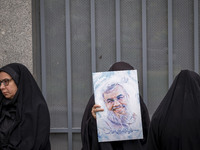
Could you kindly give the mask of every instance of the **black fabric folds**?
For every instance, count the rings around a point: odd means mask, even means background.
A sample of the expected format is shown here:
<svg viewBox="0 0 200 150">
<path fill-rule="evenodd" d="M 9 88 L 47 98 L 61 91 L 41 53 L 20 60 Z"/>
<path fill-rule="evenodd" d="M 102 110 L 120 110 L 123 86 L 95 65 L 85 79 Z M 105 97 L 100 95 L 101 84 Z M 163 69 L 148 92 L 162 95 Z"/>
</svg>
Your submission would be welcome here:
<svg viewBox="0 0 200 150">
<path fill-rule="evenodd" d="M 186 70 L 182 70 L 176 77 L 166 95 L 155 112 L 152 118 L 149 131 L 148 144 L 147 143 L 148 150 L 200 150 L 200 76 L 196 73 L 192 71 Z"/>
<path fill-rule="evenodd" d="M 50 132 L 50 118 L 48 108 L 44 98 L 37 84 L 32 75 L 29 71 L 24 65 L 16 63 L 12 63 L 1 68 L 0 71 L 6 72 L 12 77 L 16 84 L 18 88 L 18 90 L 13 99 L 9 100 L 5 98 L 0 91 L 0 150 L 50 150 L 49 134 Z"/>
<path fill-rule="evenodd" d="M 150 121 L 148 111 L 145 104 L 142 99 L 142 97 L 140 97 L 140 101 L 142 117 L 142 121 L 143 129 L 144 139 L 140 140 L 129 140 L 125 141 L 105 142 L 98 142 L 97 135 L 97 128 L 96 121 L 93 117 L 91 113 L 92 108 L 95 103 L 94 99 L 94 95 L 93 94 L 90 98 L 85 110 L 82 120 L 81 129 L 82 149 L 83 150 L 144 150 L 147 141 L 148 131 Z M 129 70 L 135 69 L 131 66 L 131 65 L 125 62 L 117 62 L 110 67 L 109 71 Z"/>
</svg>

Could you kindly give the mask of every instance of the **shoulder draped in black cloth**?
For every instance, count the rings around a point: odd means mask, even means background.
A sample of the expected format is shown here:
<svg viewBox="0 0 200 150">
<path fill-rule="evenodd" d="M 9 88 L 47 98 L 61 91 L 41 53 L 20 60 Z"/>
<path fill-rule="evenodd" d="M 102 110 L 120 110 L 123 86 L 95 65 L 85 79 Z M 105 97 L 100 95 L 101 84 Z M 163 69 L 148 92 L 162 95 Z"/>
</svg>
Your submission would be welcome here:
<svg viewBox="0 0 200 150">
<path fill-rule="evenodd" d="M 128 140 L 124 141 L 106 142 L 98 142 L 97 135 L 97 128 L 96 121 L 93 117 L 91 113 L 92 108 L 95 103 L 94 99 L 94 95 L 93 94 L 90 98 L 85 110 L 82 120 L 81 127 L 82 148 L 82 150 L 144 150 L 146 145 L 148 130 L 150 121 L 148 111 L 145 104 L 142 99 L 142 97 L 140 97 L 140 101 L 142 117 L 142 121 L 143 129 L 144 139 L 140 140 Z M 116 62 L 118 63 L 114 63 L 109 70 L 110 71 L 126 70 L 130 70 L 134 69 L 131 65 L 125 62 Z"/>
<path fill-rule="evenodd" d="M 16 84 L 18 88 L 17 92 L 13 99 L 6 99 L 3 95 L 0 91 L 0 150 L 50 150 L 49 134 L 50 132 L 50 118 L 48 108 L 44 98 L 37 84 L 32 75 L 29 71 L 24 65 L 16 63 L 12 63 L 0 68 L 0 72 L 3 71 L 10 75 Z"/>
<path fill-rule="evenodd" d="M 147 145 L 148 150 L 200 150 L 200 76 L 196 73 L 192 71 L 186 70 L 182 70 L 176 77 L 166 95 L 155 112 L 152 118 L 149 131 L 149 135 Z"/>
</svg>

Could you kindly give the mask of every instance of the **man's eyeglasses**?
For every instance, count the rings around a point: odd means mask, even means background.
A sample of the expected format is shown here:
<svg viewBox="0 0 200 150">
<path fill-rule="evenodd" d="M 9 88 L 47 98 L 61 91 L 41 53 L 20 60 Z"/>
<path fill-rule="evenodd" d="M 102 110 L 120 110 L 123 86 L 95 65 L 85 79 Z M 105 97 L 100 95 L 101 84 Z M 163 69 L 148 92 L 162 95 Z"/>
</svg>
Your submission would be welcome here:
<svg viewBox="0 0 200 150">
<path fill-rule="evenodd" d="M 12 80 L 12 78 L 10 79 L 5 79 L 1 81 L 0 82 L 0 86 L 1 86 L 2 82 L 4 86 L 8 86 L 10 81 Z"/>
</svg>

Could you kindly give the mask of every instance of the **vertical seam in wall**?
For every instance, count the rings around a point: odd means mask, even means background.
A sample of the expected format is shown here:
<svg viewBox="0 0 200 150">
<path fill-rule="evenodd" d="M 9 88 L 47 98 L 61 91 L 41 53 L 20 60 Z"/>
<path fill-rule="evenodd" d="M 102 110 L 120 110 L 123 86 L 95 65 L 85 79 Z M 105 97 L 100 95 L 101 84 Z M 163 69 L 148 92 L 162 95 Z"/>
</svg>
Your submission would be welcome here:
<svg viewBox="0 0 200 150">
<path fill-rule="evenodd" d="M 199 73 L 199 43 L 198 45 L 199 37 L 198 22 L 198 16 L 199 18 L 198 13 L 198 0 L 194 0 L 194 68 L 195 72 Z"/>
<path fill-rule="evenodd" d="M 46 101 L 47 96 L 46 85 L 46 48 L 45 43 L 46 45 L 45 38 L 45 14 L 44 10 L 45 12 L 44 5 L 44 0 L 40 0 L 40 20 L 41 36 L 41 71 L 42 77 L 41 75 L 42 80 L 41 78 L 42 84 L 42 92 L 44 96 L 44 97 Z"/>
<path fill-rule="evenodd" d="M 142 67 L 143 71 L 143 97 L 144 101 L 147 105 L 148 102 L 147 97 L 147 21 L 146 10 L 147 12 L 146 0 L 142 0 L 142 58 L 143 66 L 142 64 L 143 68 Z"/>
<path fill-rule="evenodd" d="M 66 56 L 67 76 L 67 94 L 68 110 L 68 149 L 71 150 L 72 148 L 72 85 L 71 78 L 72 80 L 71 73 L 72 75 L 71 58 L 71 38 L 70 17 L 70 4 L 69 0 L 65 0 L 65 4 L 66 24 Z"/>
<path fill-rule="evenodd" d="M 173 80 L 173 26 L 172 24 L 173 20 L 172 13 L 173 15 L 172 4 L 172 0 L 168 0 L 168 89 L 171 85 Z"/>
<path fill-rule="evenodd" d="M 95 24 L 95 0 L 90 0 L 90 7 L 91 11 L 90 11 L 91 13 L 91 17 L 90 15 L 91 19 L 91 60 L 92 72 L 96 72 L 96 39 Z"/>
<path fill-rule="evenodd" d="M 120 0 L 116 0 L 115 3 L 115 7 L 116 21 L 116 61 L 121 61 L 121 46 L 120 35 L 121 37 L 120 32 Z"/>
</svg>

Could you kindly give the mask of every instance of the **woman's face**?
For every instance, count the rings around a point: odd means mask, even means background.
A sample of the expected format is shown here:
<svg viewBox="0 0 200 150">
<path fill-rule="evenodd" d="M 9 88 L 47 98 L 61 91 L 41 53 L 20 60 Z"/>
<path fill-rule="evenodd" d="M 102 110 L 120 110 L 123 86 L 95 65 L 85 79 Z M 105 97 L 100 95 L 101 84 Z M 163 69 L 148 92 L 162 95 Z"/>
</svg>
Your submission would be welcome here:
<svg viewBox="0 0 200 150">
<path fill-rule="evenodd" d="M 13 99 L 13 98 L 15 95 L 17 91 L 17 86 L 14 81 L 11 77 L 10 75 L 5 72 L 0 72 L 0 89 L 2 93 L 5 97 L 9 99 Z"/>
</svg>

